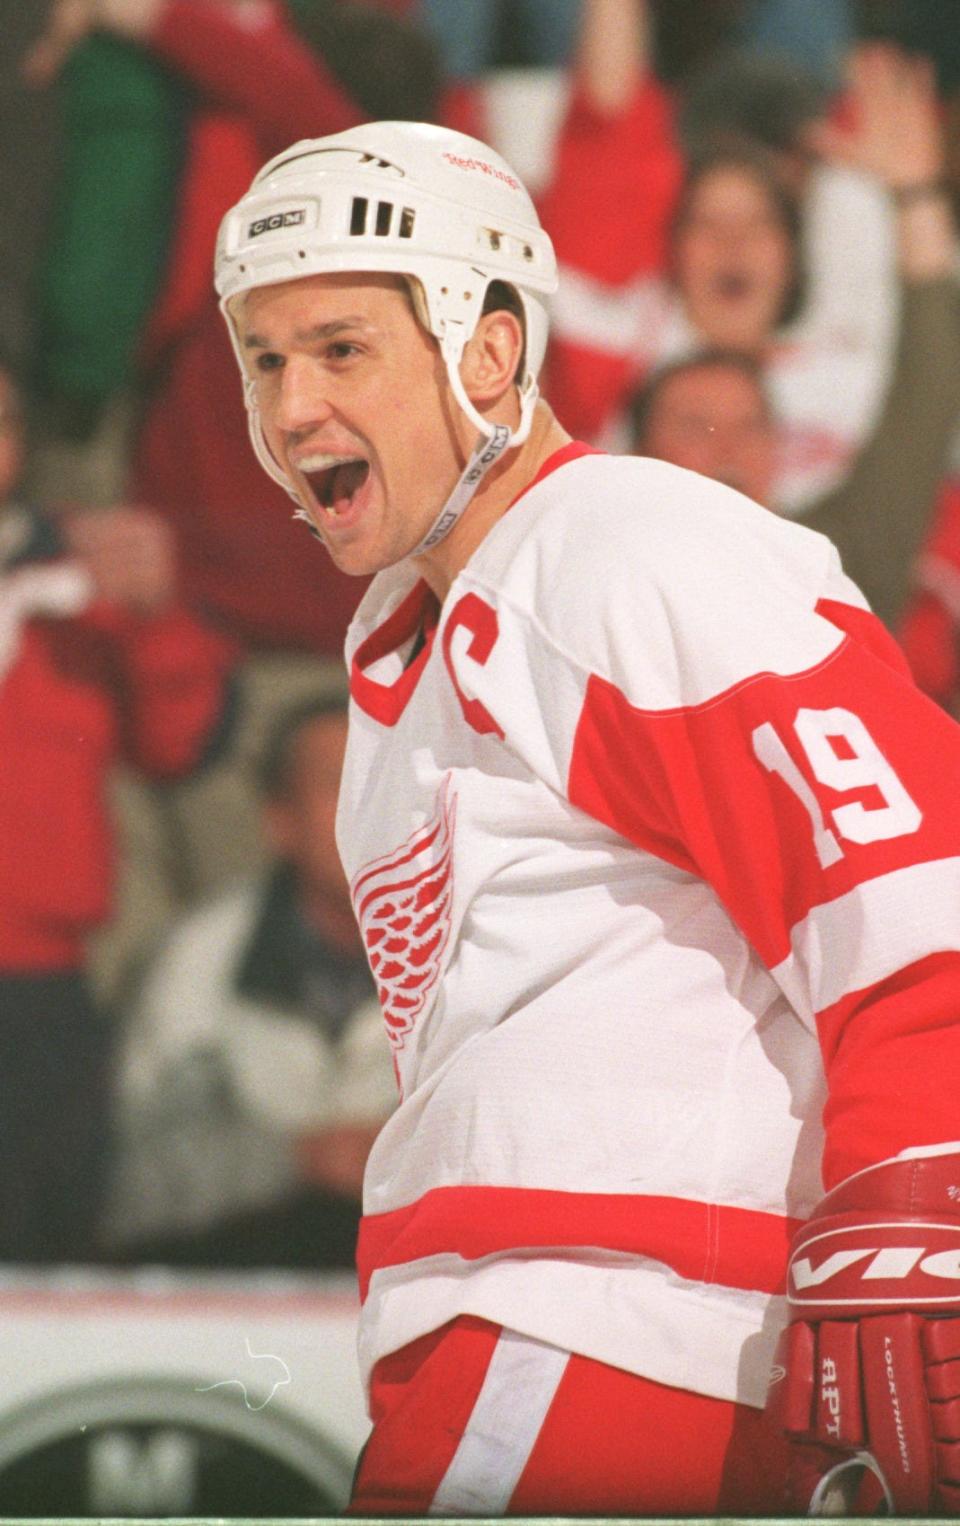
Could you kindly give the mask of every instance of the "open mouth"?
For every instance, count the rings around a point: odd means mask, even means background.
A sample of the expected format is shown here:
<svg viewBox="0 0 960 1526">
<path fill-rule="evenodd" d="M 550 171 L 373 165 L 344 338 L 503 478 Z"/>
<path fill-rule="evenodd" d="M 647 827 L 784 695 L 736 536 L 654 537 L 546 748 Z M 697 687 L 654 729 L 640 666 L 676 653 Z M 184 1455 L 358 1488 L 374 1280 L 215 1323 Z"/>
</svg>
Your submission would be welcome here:
<svg viewBox="0 0 960 1526">
<path fill-rule="evenodd" d="M 356 495 L 369 476 L 370 464 L 366 459 L 328 454 L 314 454 L 297 462 L 299 472 L 306 479 L 317 502 L 333 517 L 338 517 L 350 507 Z"/>
</svg>

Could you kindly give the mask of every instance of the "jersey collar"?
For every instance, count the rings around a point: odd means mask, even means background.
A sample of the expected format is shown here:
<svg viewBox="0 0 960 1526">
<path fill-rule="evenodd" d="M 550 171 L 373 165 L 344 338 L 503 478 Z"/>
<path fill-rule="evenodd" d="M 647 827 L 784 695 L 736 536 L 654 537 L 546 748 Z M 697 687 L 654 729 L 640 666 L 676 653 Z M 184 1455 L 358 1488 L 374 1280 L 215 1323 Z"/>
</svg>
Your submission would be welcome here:
<svg viewBox="0 0 960 1526">
<path fill-rule="evenodd" d="M 364 712 L 380 724 L 391 727 L 400 719 L 429 661 L 441 613 L 439 602 L 425 580 L 419 579 L 390 616 L 359 644 L 352 658 L 350 674 L 350 696 Z M 370 677 L 368 669 L 413 638 L 422 628 L 424 636 L 423 645 L 415 658 L 391 684 L 382 683 Z M 509 506 L 508 512 L 536 486 L 561 467 L 582 456 L 601 453 L 583 442 L 573 440 L 550 455 Z"/>
</svg>

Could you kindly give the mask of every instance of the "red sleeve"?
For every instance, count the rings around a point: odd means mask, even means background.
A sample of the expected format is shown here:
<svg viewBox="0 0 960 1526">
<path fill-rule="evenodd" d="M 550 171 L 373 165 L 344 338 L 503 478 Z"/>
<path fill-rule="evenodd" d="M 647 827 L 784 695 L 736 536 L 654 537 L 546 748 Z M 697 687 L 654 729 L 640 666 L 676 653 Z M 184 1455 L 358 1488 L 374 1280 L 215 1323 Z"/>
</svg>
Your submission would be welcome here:
<svg viewBox="0 0 960 1526">
<path fill-rule="evenodd" d="M 621 285 L 640 275 L 661 272 L 665 264 L 667 236 L 682 177 L 682 161 L 674 130 L 672 104 L 666 92 L 653 78 L 642 81 L 625 111 L 612 117 L 595 111 L 581 91 L 576 89 L 557 139 L 552 180 L 539 204 L 543 223 L 554 242 L 559 262 L 573 266 L 609 284 Z"/>
<path fill-rule="evenodd" d="M 817 613 L 850 633 L 826 660 L 788 677 L 762 671 L 702 703 L 664 711 L 637 710 L 610 681 L 590 678 L 570 768 L 570 799 L 642 847 L 709 882 L 803 1020 L 818 1031 L 828 1085 L 824 1171 L 827 1186 L 908 1146 L 954 1141 L 960 1133 L 960 728 L 914 688 L 894 645 L 874 617 L 845 605 L 821 603 Z"/>
<path fill-rule="evenodd" d="M 682 163 L 673 128 L 673 109 L 668 95 L 655 80 L 642 81 L 625 111 L 612 117 L 596 111 L 580 89 L 575 92 L 558 137 L 553 180 L 541 201 L 541 215 L 557 251 L 562 289 L 572 301 L 571 283 L 574 270 L 598 284 L 606 301 L 620 299 L 618 289 L 660 272 L 665 265 L 668 232 L 682 176 Z M 554 323 L 543 388 L 560 421 L 574 437 L 596 442 L 638 382 L 637 358 L 630 349 L 618 353 L 607 344 L 572 336 L 559 314 Z"/>
<path fill-rule="evenodd" d="M 265 3 L 254 24 L 243 22 L 244 13 L 216 0 L 167 0 L 149 40 L 156 55 L 186 77 L 209 103 L 242 112 L 255 132 L 279 148 L 300 138 L 324 135 L 356 126 L 365 118 L 317 55 L 292 31 L 280 6 Z"/>
<path fill-rule="evenodd" d="M 956 613 L 930 592 L 922 590 L 913 597 L 904 613 L 900 628 L 900 639 L 918 686 L 935 701 L 949 709 L 960 696 L 960 628 Z"/>
<path fill-rule="evenodd" d="M 176 607 L 151 617 L 140 617 L 102 603 L 93 605 L 80 619 L 109 633 L 116 650 L 121 745 L 125 758 L 135 767 L 156 778 L 181 776 L 196 767 L 203 759 L 224 718 L 236 652 L 234 644 L 198 620 L 188 610 Z"/>
<path fill-rule="evenodd" d="M 915 593 L 902 618 L 899 636 L 918 685 L 940 704 L 952 709 L 960 698 L 960 481 L 951 478 L 943 486 L 933 522 L 914 569 Z"/>
</svg>

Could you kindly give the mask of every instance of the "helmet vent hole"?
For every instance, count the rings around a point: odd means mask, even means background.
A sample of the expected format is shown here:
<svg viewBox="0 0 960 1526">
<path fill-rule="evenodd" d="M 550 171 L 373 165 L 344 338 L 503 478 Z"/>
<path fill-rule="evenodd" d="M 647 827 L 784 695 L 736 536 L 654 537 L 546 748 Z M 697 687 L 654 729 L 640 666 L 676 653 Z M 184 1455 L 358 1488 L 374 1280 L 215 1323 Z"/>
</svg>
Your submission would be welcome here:
<svg viewBox="0 0 960 1526">
<path fill-rule="evenodd" d="M 502 246 L 502 235 L 499 231 L 492 229 L 485 229 L 490 249 L 498 252 Z"/>
<path fill-rule="evenodd" d="M 389 234 L 391 221 L 394 208 L 390 203 L 379 201 L 377 205 L 375 232 L 376 236 L 382 237 Z"/>
<path fill-rule="evenodd" d="M 526 243 L 523 247 L 523 256 L 526 261 L 533 261 L 534 257 L 534 252 L 531 246 Z"/>
<path fill-rule="evenodd" d="M 406 207 L 402 209 L 399 225 L 399 238 L 412 238 L 415 224 L 415 210 Z"/>
<path fill-rule="evenodd" d="M 355 197 L 352 202 L 351 212 L 350 233 L 353 236 L 365 234 L 368 209 L 368 199 L 361 197 Z"/>
<path fill-rule="evenodd" d="M 302 259 L 306 259 L 306 251 L 301 248 L 298 252 L 298 258 Z"/>
</svg>

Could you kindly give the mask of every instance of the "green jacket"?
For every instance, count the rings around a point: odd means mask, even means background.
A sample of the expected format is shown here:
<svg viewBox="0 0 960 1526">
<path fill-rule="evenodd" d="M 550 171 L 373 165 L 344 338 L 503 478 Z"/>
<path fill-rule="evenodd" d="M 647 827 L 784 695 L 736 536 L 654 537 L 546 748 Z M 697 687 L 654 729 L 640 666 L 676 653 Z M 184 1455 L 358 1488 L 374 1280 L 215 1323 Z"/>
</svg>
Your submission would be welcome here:
<svg viewBox="0 0 960 1526">
<path fill-rule="evenodd" d="M 158 63 L 137 47 L 104 34 L 93 34 L 74 50 L 62 72 L 64 156 L 37 279 L 37 346 L 34 371 L 39 396 L 57 409 L 63 428 L 81 437 L 93 430 L 108 398 L 130 381 L 145 320 L 157 295 L 175 222 L 177 196 L 184 153 L 186 113 L 184 88 Z"/>
</svg>

